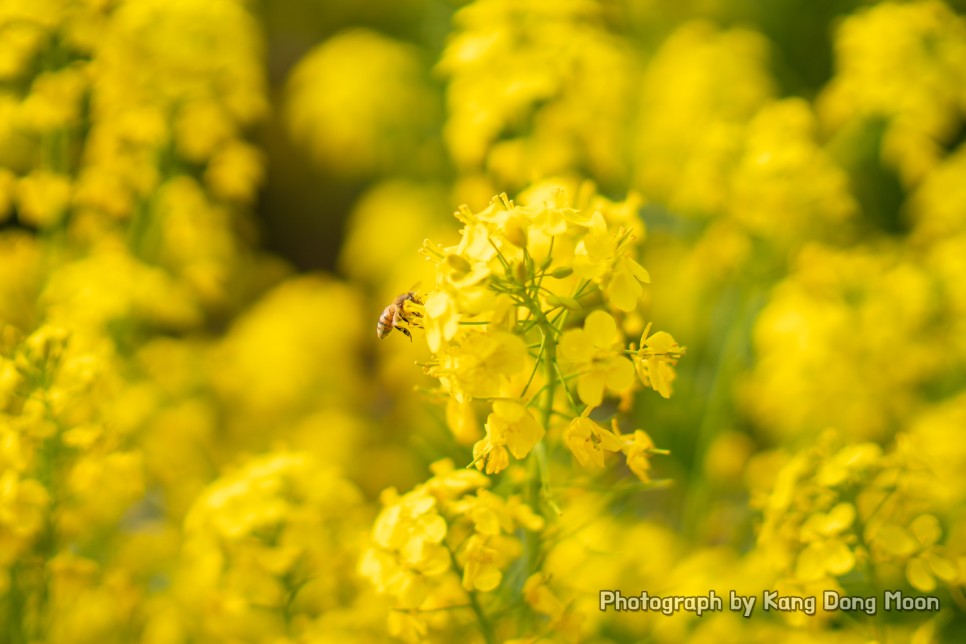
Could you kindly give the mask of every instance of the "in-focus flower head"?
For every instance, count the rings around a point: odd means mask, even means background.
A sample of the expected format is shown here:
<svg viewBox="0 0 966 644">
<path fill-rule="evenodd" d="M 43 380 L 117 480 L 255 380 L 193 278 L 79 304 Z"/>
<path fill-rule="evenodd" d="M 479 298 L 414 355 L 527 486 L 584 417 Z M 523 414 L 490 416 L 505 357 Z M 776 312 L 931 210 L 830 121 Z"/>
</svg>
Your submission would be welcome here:
<svg viewBox="0 0 966 644">
<path fill-rule="evenodd" d="M 485 427 L 486 437 L 474 445 L 473 452 L 474 462 L 477 468 L 485 470 L 487 474 L 499 473 L 509 465 L 507 450 L 517 459 L 523 459 L 543 436 L 545 431 L 530 409 L 518 402 L 504 401 L 500 400 L 493 403 L 493 411 L 488 417 Z"/>
<path fill-rule="evenodd" d="M 635 260 L 642 223 L 637 216 L 638 201 L 634 196 L 618 204 L 595 195 L 589 183 L 573 188 L 562 182 L 545 182 L 525 191 L 521 205 L 501 194 L 479 213 L 462 206 L 455 215 L 463 225 L 458 244 L 446 248 L 427 240 L 421 253 L 436 266 L 435 287 L 426 294 L 424 322 L 427 342 L 434 357 L 426 368 L 465 416 L 473 399 L 491 404 L 491 412 L 485 422 L 486 436 L 474 444 L 472 464 L 491 475 L 507 469 L 513 459 L 526 459 L 552 427 L 554 415 L 574 419 L 601 405 L 606 395 L 619 396 L 628 403 L 635 384 L 635 363 L 642 367 L 644 383 L 669 396 L 674 365 L 684 352 L 666 332 L 653 334 L 638 353 L 629 349 L 617 320 L 628 311 L 636 311 L 650 276 Z M 635 473 L 646 479 L 646 466 L 640 459 L 645 450 L 634 456 Z M 571 411 L 554 414 L 550 408 L 562 401 Z M 462 415 L 459 427 L 468 425 Z"/>
<path fill-rule="evenodd" d="M 686 348 L 679 346 L 670 334 L 660 331 L 650 335 L 651 324 L 647 325 L 641 337 L 641 346 L 634 356 L 634 364 L 644 386 L 649 387 L 660 393 L 665 398 L 669 398 L 672 390 L 671 385 L 676 377 L 676 373 L 673 368 L 677 362 L 686 352 Z"/>
<path fill-rule="evenodd" d="M 615 394 L 621 394 L 632 386 L 634 379 L 633 364 L 623 351 L 623 338 L 612 315 L 599 309 L 587 316 L 582 329 L 571 329 L 564 332 L 559 341 L 559 353 L 565 370 L 577 375 L 577 392 L 582 402 L 591 407 L 600 406 L 605 389 Z"/>
<path fill-rule="evenodd" d="M 605 453 L 621 451 L 622 443 L 615 434 L 585 416 L 580 416 L 573 419 L 564 434 L 564 441 L 582 466 L 586 468 L 593 466 L 599 469 L 604 467 Z"/>
</svg>

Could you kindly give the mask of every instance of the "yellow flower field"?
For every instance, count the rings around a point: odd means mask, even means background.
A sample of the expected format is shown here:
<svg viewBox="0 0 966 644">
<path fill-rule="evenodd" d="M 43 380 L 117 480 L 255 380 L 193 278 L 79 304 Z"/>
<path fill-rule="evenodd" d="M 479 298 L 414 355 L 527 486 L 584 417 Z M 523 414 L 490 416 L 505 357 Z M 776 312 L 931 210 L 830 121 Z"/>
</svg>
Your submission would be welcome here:
<svg viewBox="0 0 966 644">
<path fill-rule="evenodd" d="M 612 0 L 338 0 L 0 0 L 0 641 L 10 644 L 412 642 L 955 642 L 966 637 L 966 6 L 961 0 L 775 2 Z"/>
</svg>

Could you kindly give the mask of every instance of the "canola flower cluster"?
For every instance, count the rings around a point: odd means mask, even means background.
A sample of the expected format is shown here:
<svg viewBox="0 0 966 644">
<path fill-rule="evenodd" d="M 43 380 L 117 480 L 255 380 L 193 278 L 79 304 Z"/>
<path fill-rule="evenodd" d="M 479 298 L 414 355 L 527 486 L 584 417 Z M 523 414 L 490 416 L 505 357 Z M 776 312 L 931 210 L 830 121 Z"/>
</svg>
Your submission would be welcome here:
<svg viewBox="0 0 966 644">
<path fill-rule="evenodd" d="M 611 430 L 590 416 L 608 399 L 622 399 L 626 411 L 636 382 L 670 397 L 675 365 L 685 351 L 668 333 L 644 330 L 639 348 L 627 347 L 614 315 L 636 312 L 649 274 L 634 258 L 641 231 L 634 198 L 619 204 L 600 198 L 585 184 L 571 197 L 563 187 L 552 183 L 536 186 L 521 196 L 522 206 L 500 194 L 479 214 L 464 206 L 455 215 L 463 224 L 458 245 L 446 247 L 427 241 L 422 252 L 436 267 L 436 284 L 424 297 L 404 302 L 410 324 L 422 327 L 431 356 L 424 370 L 439 381 L 439 396 L 445 400 L 447 424 L 457 440 L 473 442 L 471 467 L 490 476 L 499 474 L 518 461 L 527 462 L 528 473 L 510 487 L 518 492 L 506 499 L 481 489 L 474 501 L 463 499 L 460 508 L 436 508 L 464 491 L 490 484 L 486 476 L 467 470 L 457 478 L 439 464 L 434 478 L 402 497 L 390 490 L 373 531 L 373 546 L 362 563 L 362 570 L 382 592 L 396 597 L 389 631 L 413 642 L 426 635 L 429 625 L 420 612 L 461 605 L 439 576 L 462 569 L 463 587 L 487 641 L 495 637 L 488 615 L 499 609 L 499 599 L 484 602 L 476 594 L 497 590 L 507 565 L 515 560 L 530 584 L 509 594 L 511 602 L 551 616 L 550 628 L 575 637 L 574 624 L 554 594 L 539 581 L 540 540 L 531 537 L 524 544 L 502 537 L 494 516 L 504 515 L 502 532 L 512 533 L 514 521 L 535 532 L 545 523 L 535 510 L 551 509 L 559 513 L 550 479 L 550 463 L 561 460 L 563 446 L 582 468 L 603 469 L 607 454 L 621 453 L 631 473 L 649 483 L 650 456 L 661 452 L 643 429 L 623 436 L 611 411 Z M 471 516 L 476 532 L 459 529 L 461 514 Z M 478 417 L 485 417 L 482 438 Z"/>
<path fill-rule="evenodd" d="M 674 365 L 684 352 L 666 332 L 649 333 L 650 325 L 640 339 L 640 350 L 628 349 L 612 312 L 635 312 L 649 274 L 635 259 L 635 202 L 611 203 L 586 193 L 577 197 L 588 201 L 572 203 L 563 189 L 538 186 L 521 198 L 529 205 L 517 206 L 503 194 L 478 214 L 464 208 L 456 214 L 464 223 L 459 244 L 445 249 L 428 242 L 423 251 L 437 266 L 437 287 L 429 292 L 423 305 L 426 339 L 434 358 L 427 368 L 449 397 L 448 410 L 455 436 L 469 435 L 473 401 L 491 402 L 484 439 L 474 445 L 474 464 L 490 474 L 500 472 L 509 465 L 508 449 L 515 459 L 525 458 L 549 429 L 552 417 L 572 418 L 563 438 L 580 463 L 603 465 L 603 451 L 619 451 L 622 441 L 587 416 L 603 402 L 605 395 L 629 397 L 637 379 L 669 398 Z M 649 442 L 643 432 L 633 442 Z"/>
<path fill-rule="evenodd" d="M 383 509 L 372 527 L 372 544 L 363 555 L 359 568 L 382 593 L 392 595 L 395 601 L 389 619 L 389 633 L 416 641 L 425 637 L 430 625 L 440 629 L 452 620 L 454 608 L 472 608 L 485 637 L 492 639 L 492 628 L 480 603 L 479 593 L 491 591 L 498 587 L 510 562 L 519 557 L 522 549 L 516 530 L 540 531 L 544 521 L 516 496 L 504 498 L 485 489 L 491 483 L 487 477 L 475 471 L 455 468 L 452 462 L 444 460 L 432 465 L 433 477 L 401 497 L 392 487 L 382 494 Z M 441 611 L 435 618 L 430 615 L 434 611 Z"/>
<path fill-rule="evenodd" d="M 420 16 L 420 28 L 390 30 L 347 0 L 324 4 L 347 27 L 303 55 L 288 75 L 276 110 L 265 78 L 263 22 L 244 0 L 9 0 L 0 7 L 0 640 L 65 642 L 628 641 L 946 641 L 963 627 L 966 382 L 966 183 L 966 84 L 966 18 L 942 0 L 831 3 L 828 77 L 799 92 L 793 49 L 749 3 L 687 3 L 676 8 L 635 0 L 471 0 L 452 12 L 426 0 L 371 3 L 389 16 Z M 252 129 L 275 117 L 320 172 L 359 187 L 337 263 L 343 279 L 301 274 L 256 247 L 251 216 L 268 153 L 251 142 Z M 938 614 L 777 613 L 635 614 L 599 611 L 598 591 L 610 588 L 668 596 L 718 594 L 873 595 L 892 588 L 941 598 Z M 409 289 L 415 297 L 401 305 L 414 340 L 371 333 L 384 306 Z M 792 14 L 799 4 L 779 0 L 776 11 Z"/>
<path fill-rule="evenodd" d="M 215 381 L 211 365 L 231 361 L 231 337 L 219 341 L 209 332 L 277 279 L 274 260 L 264 259 L 247 243 L 248 212 L 262 175 L 262 153 L 246 140 L 247 130 L 267 112 L 259 30 L 247 7 L 239 2 L 8 2 L 0 10 L 0 217 L 0 375 L 0 639 L 11 642 L 156 642 L 274 636 L 285 626 L 310 632 L 317 616 L 343 592 L 326 551 L 351 539 L 364 523 L 361 493 L 340 475 L 326 472 L 304 451 L 274 453 L 218 478 L 259 425 L 232 428 L 238 439 L 224 437 L 219 416 L 232 407 L 230 393 Z M 303 290 L 328 295 L 327 285 L 309 284 Z"/>
</svg>

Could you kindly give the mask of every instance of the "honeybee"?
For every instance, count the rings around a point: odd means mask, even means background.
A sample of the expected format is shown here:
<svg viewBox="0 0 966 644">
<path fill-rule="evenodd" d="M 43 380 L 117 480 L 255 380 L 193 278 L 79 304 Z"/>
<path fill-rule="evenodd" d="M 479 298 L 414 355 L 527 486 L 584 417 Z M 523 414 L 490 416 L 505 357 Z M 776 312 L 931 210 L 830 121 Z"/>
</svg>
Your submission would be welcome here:
<svg viewBox="0 0 966 644">
<path fill-rule="evenodd" d="M 416 304 L 423 304 L 414 292 L 410 291 L 399 295 L 384 310 L 377 323 L 377 336 L 381 339 L 385 339 L 391 332 L 394 327 L 412 340 L 412 335 L 407 327 L 411 324 L 410 317 L 415 318 L 423 317 L 416 311 L 408 311 L 408 318 L 405 308 L 405 302 L 410 301 Z"/>
</svg>

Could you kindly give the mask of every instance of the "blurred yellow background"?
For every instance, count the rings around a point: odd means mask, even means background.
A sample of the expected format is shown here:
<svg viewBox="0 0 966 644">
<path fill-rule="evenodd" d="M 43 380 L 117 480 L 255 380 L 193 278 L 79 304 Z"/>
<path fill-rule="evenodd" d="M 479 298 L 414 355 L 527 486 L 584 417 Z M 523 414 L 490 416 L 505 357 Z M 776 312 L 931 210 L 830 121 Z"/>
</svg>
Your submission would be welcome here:
<svg viewBox="0 0 966 644">
<path fill-rule="evenodd" d="M 0 642 L 60 642 L 627 641 L 959 642 L 966 634 L 966 441 L 966 3 L 960 1 L 648 0 L 310 0 L 0 0 Z M 457 304 L 431 296 L 492 271 L 469 240 L 479 221 L 535 255 L 555 216 L 588 237 L 547 250 L 545 273 L 601 285 L 590 305 L 546 297 L 532 271 L 533 298 L 575 313 L 561 332 L 560 389 L 550 388 L 539 448 L 485 474 L 475 443 L 501 423 L 536 434 L 530 412 L 467 393 L 458 384 L 467 362 L 445 367 L 446 306 L 462 306 L 463 325 L 495 326 L 516 314 L 491 303 Z M 879 596 L 877 615 L 843 611 L 679 614 L 603 612 L 596 603 L 603 588 L 657 595 L 760 594 Z M 610 337 L 585 361 L 579 342 L 591 343 L 605 310 L 622 349 L 638 363 L 668 341 L 688 348 L 662 385 L 644 363 L 640 392 L 617 384 Z M 571 441 L 567 415 L 620 424 L 644 461 L 607 454 L 605 469 L 589 468 Z M 425 296 L 426 327 L 377 339 L 375 324 L 394 297 L 410 290 Z M 939 597 L 939 612 L 886 612 L 883 591 Z M 620 228 L 607 270 L 580 265 Z M 553 364 L 540 340 L 527 348 L 526 365 Z M 492 350 L 507 353 L 533 339 L 523 332 Z M 596 405 L 582 377 L 602 373 Z M 459 534 L 478 550 L 440 550 Z M 500 192 L 523 204 L 503 217 Z"/>
</svg>

